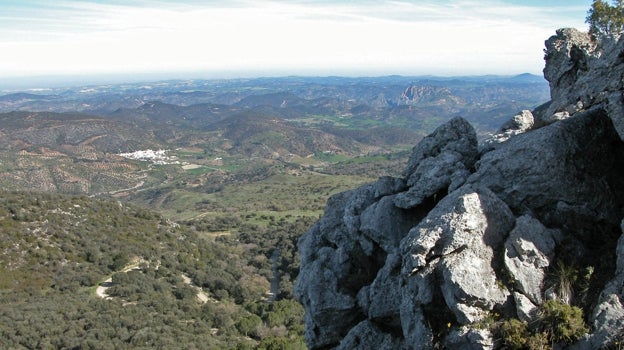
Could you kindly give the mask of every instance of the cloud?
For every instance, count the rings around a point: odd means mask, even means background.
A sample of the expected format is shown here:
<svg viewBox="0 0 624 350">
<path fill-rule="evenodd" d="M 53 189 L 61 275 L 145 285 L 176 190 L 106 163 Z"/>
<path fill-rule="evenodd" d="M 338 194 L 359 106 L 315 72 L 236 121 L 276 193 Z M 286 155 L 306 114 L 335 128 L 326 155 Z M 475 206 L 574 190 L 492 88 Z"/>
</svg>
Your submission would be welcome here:
<svg viewBox="0 0 624 350">
<path fill-rule="evenodd" d="M 89 2 L 65 0 L 55 5 L 5 11 L 0 20 L 0 48 L 4 57 L 0 74 L 91 73 L 178 70 L 281 70 L 301 75 L 310 70 L 336 72 L 375 70 L 389 74 L 464 74 L 538 71 L 542 67 L 541 49 L 544 41 L 558 26 L 582 26 L 583 18 L 571 21 L 570 8 L 510 5 L 500 1 L 361 1 L 356 5 L 348 1 L 244 1 L 221 2 L 189 1 L 182 2 L 126 1 Z"/>
</svg>

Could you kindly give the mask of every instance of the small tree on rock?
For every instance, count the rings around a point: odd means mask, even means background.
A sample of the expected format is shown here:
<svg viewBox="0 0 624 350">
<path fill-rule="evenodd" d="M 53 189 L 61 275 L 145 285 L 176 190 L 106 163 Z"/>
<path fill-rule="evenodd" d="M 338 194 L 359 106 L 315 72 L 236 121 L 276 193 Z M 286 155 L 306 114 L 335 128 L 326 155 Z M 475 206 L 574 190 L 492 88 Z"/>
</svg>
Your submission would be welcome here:
<svg viewBox="0 0 624 350">
<path fill-rule="evenodd" d="M 610 5 L 607 1 L 601 0 L 594 0 L 587 14 L 586 21 L 589 25 L 589 33 L 595 37 L 599 37 L 614 34 L 618 35 L 624 31 L 624 0 L 614 0 Z"/>
</svg>

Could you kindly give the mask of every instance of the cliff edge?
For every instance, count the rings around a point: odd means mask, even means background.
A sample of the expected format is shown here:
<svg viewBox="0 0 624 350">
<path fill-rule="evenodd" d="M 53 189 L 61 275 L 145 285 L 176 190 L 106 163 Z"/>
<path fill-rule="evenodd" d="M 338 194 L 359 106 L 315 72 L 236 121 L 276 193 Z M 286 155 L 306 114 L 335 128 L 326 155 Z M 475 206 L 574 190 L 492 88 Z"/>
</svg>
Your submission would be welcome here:
<svg viewBox="0 0 624 350">
<path fill-rule="evenodd" d="M 564 28 L 546 42 L 544 75 L 550 84 L 552 100 L 534 111 L 524 111 L 502 126 L 498 134 L 479 146 L 473 127 L 460 117 L 447 122 L 415 146 L 402 178 L 387 177 L 351 191 L 335 195 L 329 200 L 323 217 L 300 239 L 301 270 L 294 291 L 306 310 L 306 340 L 310 349 L 423 349 L 434 348 L 489 349 L 514 347 L 504 335 L 506 325 L 522 323 L 525 338 L 544 336 L 549 344 L 582 349 L 612 346 L 624 338 L 624 240 L 622 236 L 624 212 L 624 96 L 624 41 L 608 38 L 597 44 L 587 34 Z M 580 308 L 586 326 L 578 325 L 574 336 L 544 327 L 548 301 Z"/>
</svg>

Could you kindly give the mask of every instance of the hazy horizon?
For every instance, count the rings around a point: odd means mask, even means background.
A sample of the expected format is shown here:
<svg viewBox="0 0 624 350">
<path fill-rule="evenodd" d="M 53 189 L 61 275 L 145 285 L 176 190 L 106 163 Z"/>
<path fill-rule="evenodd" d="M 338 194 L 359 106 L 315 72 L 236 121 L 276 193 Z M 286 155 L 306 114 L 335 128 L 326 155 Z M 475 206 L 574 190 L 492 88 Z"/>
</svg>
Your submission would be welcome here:
<svg viewBox="0 0 624 350">
<path fill-rule="evenodd" d="M 18 92 L 42 92 L 48 90 L 92 86 L 152 83 L 167 81 L 186 80 L 221 80 L 252 79 L 273 78 L 277 79 L 294 78 L 329 78 L 333 77 L 346 78 L 380 78 L 394 76 L 409 78 L 424 78 L 429 77 L 433 79 L 483 77 L 491 76 L 500 77 L 512 77 L 527 74 L 543 77 L 542 75 L 526 72 L 515 74 L 486 74 L 464 75 L 441 75 L 423 74 L 419 75 L 389 74 L 370 72 L 355 73 L 349 74 L 349 72 L 328 75 L 324 74 L 295 74 L 275 72 L 253 71 L 239 72 L 170 72 L 142 73 L 134 74 L 130 73 L 82 75 L 57 75 L 12 77 L 0 80 L 0 95 Z"/>
<path fill-rule="evenodd" d="M 513 0 L 378 1 L 308 0 L 241 0 L 219 1 L 187 0 L 174 2 L 141 0 L 64 0 L 52 3 L 41 0 L 5 0 L 0 5 L 0 49 L 3 53 L 0 63 L 0 77 L 6 80 L 40 79 L 54 77 L 155 76 L 188 76 L 193 72 L 214 77 L 284 76 L 293 75 L 309 76 L 424 75 L 448 76 L 493 74 L 510 75 L 525 73 L 540 74 L 543 67 L 543 42 L 560 27 L 575 27 L 585 31 L 584 19 L 592 0 L 517 1 Z"/>
</svg>

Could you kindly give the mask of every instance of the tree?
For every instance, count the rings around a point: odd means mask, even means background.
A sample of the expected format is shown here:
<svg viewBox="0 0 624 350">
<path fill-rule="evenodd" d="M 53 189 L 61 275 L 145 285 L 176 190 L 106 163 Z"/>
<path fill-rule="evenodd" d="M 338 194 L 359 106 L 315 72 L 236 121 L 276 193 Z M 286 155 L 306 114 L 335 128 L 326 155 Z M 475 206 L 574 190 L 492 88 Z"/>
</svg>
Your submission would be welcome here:
<svg viewBox="0 0 624 350">
<path fill-rule="evenodd" d="M 620 34 L 624 29 L 624 0 L 616 0 L 612 2 L 612 5 L 603 0 L 594 0 L 587 14 L 586 21 L 589 25 L 589 32 L 595 37 L 599 37 L 614 34 Z"/>
<path fill-rule="evenodd" d="M 258 330 L 262 324 L 262 320 L 259 316 L 252 314 L 248 315 L 250 316 L 246 316 L 239 319 L 235 327 L 239 330 L 239 332 L 245 336 L 258 337 Z"/>
</svg>

